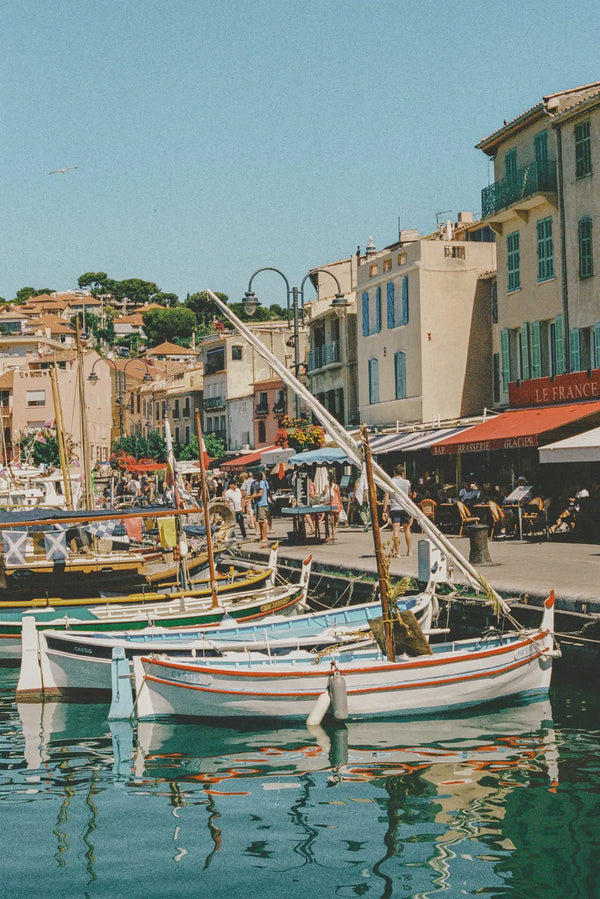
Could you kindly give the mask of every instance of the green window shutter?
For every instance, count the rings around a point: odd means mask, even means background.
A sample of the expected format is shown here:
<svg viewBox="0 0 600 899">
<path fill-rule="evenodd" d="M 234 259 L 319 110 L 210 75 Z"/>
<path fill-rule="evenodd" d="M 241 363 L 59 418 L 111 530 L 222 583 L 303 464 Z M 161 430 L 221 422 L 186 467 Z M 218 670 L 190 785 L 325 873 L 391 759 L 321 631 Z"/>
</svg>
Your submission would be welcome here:
<svg viewBox="0 0 600 899">
<path fill-rule="evenodd" d="M 371 358 L 368 362 L 369 390 L 369 403 L 374 404 L 379 402 L 379 388 L 378 365 L 378 358 Z"/>
<path fill-rule="evenodd" d="M 531 331 L 531 378 L 541 378 L 541 326 L 539 321 L 531 323 L 530 333 Z"/>
<path fill-rule="evenodd" d="M 393 329 L 395 326 L 395 287 L 394 282 L 387 282 L 387 325 L 388 329 Z"/>
<path fill-rule="evenodd" d="M 520 232 L 514 232 L 507 235 L 506 242 L 507 255 L 508 287 L 509 292 L 514 291 L 520 288 Z"/>
<path fill-rule="evenodd" d="M 570 352 L 570 369 L 572 372 L 581 370 L 580 345 L 580 338 L 579 329 L 575 328 L 570 330 L 569 338 Z"/>
<path fill-rule="evenodd" d="M 402 309 L 401 322 L 403 325 L 407 325 L 409 320 L 409 287 L 408 276 L 404 276 L 402 282 Z"/>
<path fill-rule="evenodd" d="M 545 130 L 535 135 L 534 140 L 535 158 L 537 163 L 546 163 L 548 160 L 548 150 L 547 131 Z"/>
<path fill-rule="evenodd" d="M 580 278 L 587 278 L 593 275 L 593 250 L 592 227 L 592 219 L 586 216 L 579 220 L 578 226 L 579 248 L 579 270 Z"/>
<path fill-rule="evenodd" d="M 510 378 L 510 348 L 509 344 L 510 338 L 508 329 L 503 329 L 501 333 L 501 349 L 502 371 L 502 387 L 505 392 L 508 390 L 508 385 Z"/>
<path fill-rule="evenodd" d="M 538 282 L 548 280 L 554 277 L 553 239 L 552 218 L 548 217 L 537 221 L 536 225 L 537 233 L 537 238 Z"/>
<path fill-rule="evenodd" d="M 565 365 L 564 326 L 563 315 L 555 315 L 555 329 L 554 333 L 556 365 L 556 374 L 563 374 L 565 371 Z"/>
<path fill-rule="evenodd" d="M 575 134 L 575 151 L 576 173 L 577 178 L 583 177 L 592 173 L 591 148 L 591 139 L 590 120 L 575 125 L 574 136 Z"/>
<path fill-rule="evenodd" d="M 379 333 L 381 330 L 381 316 L 382 308 L 381 310 L 382 303 L 381 288 L 382 287 L 378 286 L 375 291 L 375 316 L 374 329 L 373 333 Z"/>
<path fill-rule="evenodd" d="M 521 328 L 521 367 L 522 379 L 526 380 L 530 378 L 530 371 L 529 322 L 524 322 Z"/>
<path fill-rule="evenodd" d="M 506 153 L 505 160 L 505 169 L 506 179 L 510 181 L 515 179 L 517 171 L 517 151 L 515 147 Z"/>
<path fill-rule="evenodd" d="M 370 323 L 369 318 L 369 296 L 368 292 L 362 292 L 362 332 L 363 336 L 369 336 L 370 331 L 369 330 Z"/>
<path fill-rule="evenodd" d="M 594 358 L 593 362 L 594 368 L 599 369 L 600 367 L 600 324 L 595 324 L 593 331 L 593 336 Z"/>
</svg>

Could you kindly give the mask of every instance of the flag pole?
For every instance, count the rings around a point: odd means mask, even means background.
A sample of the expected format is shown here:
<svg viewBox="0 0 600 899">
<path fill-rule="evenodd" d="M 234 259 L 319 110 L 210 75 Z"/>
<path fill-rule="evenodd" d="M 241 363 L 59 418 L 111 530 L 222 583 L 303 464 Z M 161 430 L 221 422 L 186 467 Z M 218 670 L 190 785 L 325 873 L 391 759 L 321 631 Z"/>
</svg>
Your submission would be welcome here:
<svg viewBox="0 0 600 899">
<path fill-rule="evenodd" d="M 208 495 L 206 479 L 206 470 L 204 454 L 204 447 L 200 417 L 200 413 L 197 409 L 195 413 L 199 460 L 201 479 L 201 486 L 206 532 L 212 603 L 213 608 L 219 606 L 217 584 L 214 559 L 208 502 Z"/>
</svg>

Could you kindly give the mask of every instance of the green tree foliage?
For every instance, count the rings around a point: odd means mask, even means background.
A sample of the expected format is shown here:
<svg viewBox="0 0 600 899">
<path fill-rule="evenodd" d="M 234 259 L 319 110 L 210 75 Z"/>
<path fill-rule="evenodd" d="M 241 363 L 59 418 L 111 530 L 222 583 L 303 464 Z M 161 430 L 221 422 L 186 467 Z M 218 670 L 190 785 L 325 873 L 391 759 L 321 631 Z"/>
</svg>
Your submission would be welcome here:
<svg viewBox="0 0 600 899">
<path fill-rule="evenodd" d="M 166 462 L 166 444 L 164 439 L 160 433 L 156 431 L 151 431 L 147 436 L 136 434 L 123 436 L 122 447 L 124 452 L 133 456 L 137 459 L 148 458 L 160 462 Z M 120 440 L 118 439 L 113 442 L 113 451 L 117 452 L 120 448 Z"/>
<path fill-rule="evenodd" d="M 156 345 L 164 341 L 180 342 L 191 337 L 196 326 L 196 318 L 192 310 L 182 307 L 154 309 L 144 313 L 143 318 L 145 332 L 150 345 Z"/>
<path fill-rule="evenodd" d="M 27 302 L 32 296 L 39 296 L 56 292 L 50 288 L 36 288 L 27 286 L 18 290 L 13 301 L 17 306 Z"/>
<path fill-rule="evenodd" d="M 218 311 L 213 302 L 209 297 L 206 291 L 187 295 L 184 306 L 193 311 L 195 315 L 198 327 L 198 333 L 203 336 L 209 333 L 213 330 L 213 323 L 214 319 L 221 320 L 225 319 Z M 222 293 L 217 292 L 216 294 L 223 302 L 227 303 L 228 299 L 227 295 Z"/>
<path fill-rule="evenodd" d="M 177 307 L 179 302 L 178 296 L 174 293 L 170 293 L 159 291 L 152 299 L 152 303 L 157 303 L 164 306 L 173 307 Z"/>
<path fill-rule="evenodd" d="M 107 274 L 104 272 L 88 272 L 83 274 L 77 278 L 79 287 L 82 289 L 89 287 L 93 296 L 95 296 L 105 291 L 105 286 L 107 279 Z"/>
<path fill-rule="evenodd" d="M 56 434 L 54 430 L 47 428 L 42 428 L 37 432 L 23 432 L 19 437 L 18 442 L 20 457 L 29 463 L 36 465 L 44 464 L 56 467 L 60 466 L 60 456 Z M 67 434 L 67 454 L 71 459 L 73 448 L 73 441 Z"/>
</svg>

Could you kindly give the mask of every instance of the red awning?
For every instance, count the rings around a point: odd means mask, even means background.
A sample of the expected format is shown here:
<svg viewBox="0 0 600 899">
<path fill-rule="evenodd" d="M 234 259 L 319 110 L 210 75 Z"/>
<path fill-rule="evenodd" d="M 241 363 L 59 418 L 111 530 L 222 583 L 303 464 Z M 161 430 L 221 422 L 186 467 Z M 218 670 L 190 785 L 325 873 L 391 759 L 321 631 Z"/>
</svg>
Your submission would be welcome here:
<svg viewBox="0 0 600 899">
<path fill-rule="evenodd" d="M 166 464 L 153 461 L 137 461 L 126 463 L 126 470 L 136 472 L 145 472 L 162 470 L 166 468 Z"/>
<path fill-rule="evenodd" d="M 600 401 L 524 409 L 505 412 L 467 430 L 452 436 L 431 446 L 431 451 L 435 455 L 476 452 L 484 452 L 490 450 L 535 447 L 541 434 L 555 430 L 578 420 L 600 412 Z"/>
<path fill-rule="evenodd" d="M 221 464 L 220 467 L 227 470 L 242 470 L 246 467 L 254 464 L 260 461 L 262 454 L 268 451 L 275 449 L 275 445 L 271 445 L 269 446 L 263 447 L 251 453 L 247 453 L 243 455 L 227 461 Z"/>
</svg>

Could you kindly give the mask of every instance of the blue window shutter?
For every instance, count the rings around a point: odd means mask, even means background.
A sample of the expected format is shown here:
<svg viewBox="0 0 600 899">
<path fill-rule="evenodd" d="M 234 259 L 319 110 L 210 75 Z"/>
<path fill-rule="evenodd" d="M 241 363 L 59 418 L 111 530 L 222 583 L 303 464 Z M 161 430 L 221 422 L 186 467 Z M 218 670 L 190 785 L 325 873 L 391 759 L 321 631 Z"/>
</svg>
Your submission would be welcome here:
<svg viewBox="0 0 600 899">
<path fill-rule="evenodd" d="M 521 371 L 523 379 L 530 379 L 530 374 L 529 326 L 529 322 L 524 322 L 521 328 Z"/>
<path fill-rule="evenodd" d="M 368 292 L 363 292 L 362 297 L 362 332 L 363 336 L 369 336 L 369 296 Z"/>
<path fill-rule="evenodd" d="M 377 286 L 375 293 L 375 314 L 374 333 L 379 333 L 381 330 L 381 287 Z"/>
<path fill-rule="evenodd" d="M 540 321 L 531 323 L 531 374 L 532 378 L 541 378 L 541 330 Z"/>
<path fill-rule="evenodd" d="M 562 374 L 565 372 L 565 357 L 564 334 L 563 314 L 555 316 L 555 343 L 556 365 L 556 374 Z"/>
<path fill-rule="evenodd" d="M 404 276 L 402 283 L 402 316 L 401 323 L 404 325 L 408 324 L 409 316 L 409 295 L 408 276 Z"/>
<path fill-rule="evenodd" d="M 572 372 L 581 370 L 580 341 L 579 328 L 574 328 L 570 330 L 569 340 L 570 350 L 570 369 Z"/>
<path fill-rule="evenodd" d="M 396 399 L 403 399 L 407 397 L 406 386 L 406 357 L 404 352 L 399 351 L 394 354 L 395 380 L 395 395 Z"/>
<path fill-rule="evenodd" d="M 395 286 L 393 282 L 387 282 L 387 326 L 389 330 L 395 327 Z"/>
<path fill-rule="evenodd" d="M 503 391 L 507 391 L 510 378 L 510 364 L 509 333 L 509 329 L 503 329 L 501 333 L 501 350 L 502 372 L 502 383 Z"/>
</svg>

